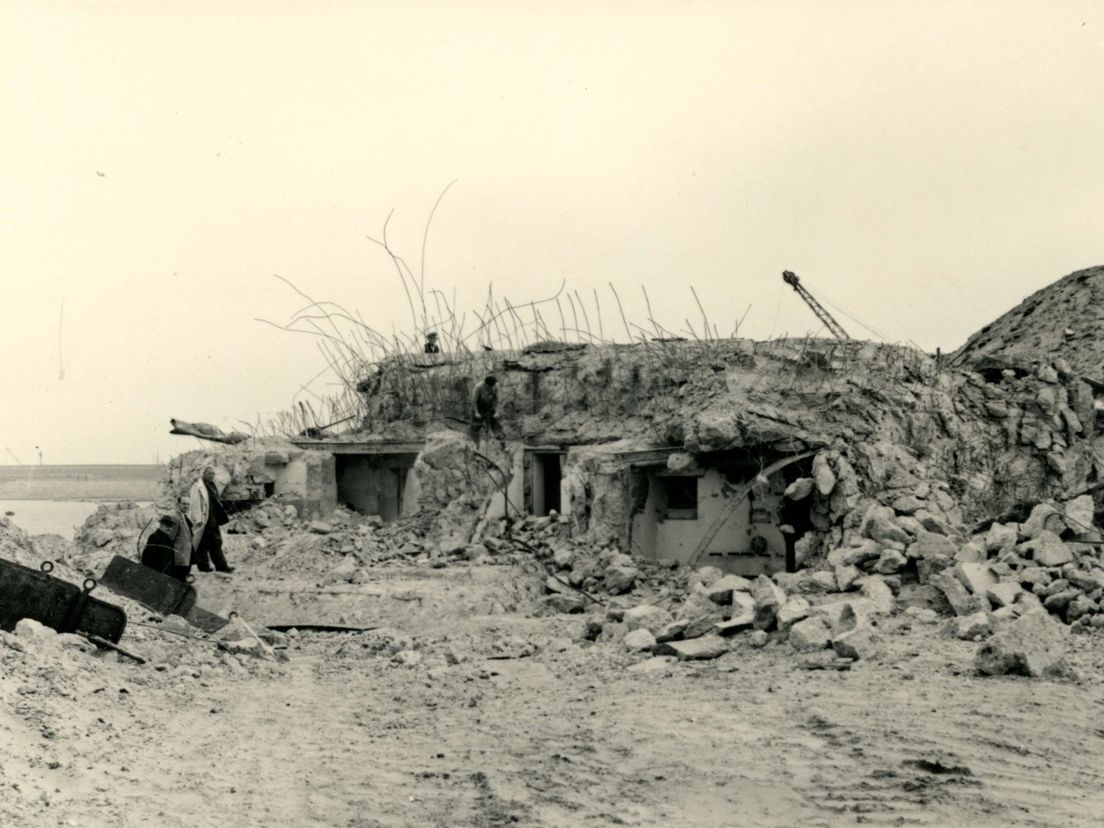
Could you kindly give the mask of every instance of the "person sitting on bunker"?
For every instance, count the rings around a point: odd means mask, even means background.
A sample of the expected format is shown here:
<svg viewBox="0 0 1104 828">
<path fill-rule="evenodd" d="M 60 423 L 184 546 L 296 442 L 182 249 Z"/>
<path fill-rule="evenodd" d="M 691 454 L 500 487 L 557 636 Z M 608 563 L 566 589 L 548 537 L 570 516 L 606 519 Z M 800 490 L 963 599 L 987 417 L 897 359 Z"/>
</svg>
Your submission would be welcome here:
<svg viewBox="0 0 1104 828">
<path fill-rule="evenodd" d="M 227 523 L 229 519 L 215 486 L 215 472 L 213 467 L 205 466 L 189 491 L 187 517 L 191 523 L 194 549 L 193 561 L 200 571 L 208 572 L 214 570 L 228 573 L 235 569 L 227 563 L 222 546 L 222 537 L 219 527 Z"/>
<path fill-rule="evenodd" d="M 183 517 L 174 513 L 166 513 L 160 517 L 158 527 L 148 538 L 141 556 L 141 563 L 150 568 L 181 581 L 186 581 L 190 571 L 193 550 L 191 534 Z"/>
<path fill-rule="evenodd" d="M 479 443 L 482 430 L 485 426 L 501 441 L 505 440 L 504 431 L 496 416 L 498 397 L 496 376 L 488 375 L 484 380 L 475 386 L 472 395 L 472 438 L 474 442 Z"/>
</svg>

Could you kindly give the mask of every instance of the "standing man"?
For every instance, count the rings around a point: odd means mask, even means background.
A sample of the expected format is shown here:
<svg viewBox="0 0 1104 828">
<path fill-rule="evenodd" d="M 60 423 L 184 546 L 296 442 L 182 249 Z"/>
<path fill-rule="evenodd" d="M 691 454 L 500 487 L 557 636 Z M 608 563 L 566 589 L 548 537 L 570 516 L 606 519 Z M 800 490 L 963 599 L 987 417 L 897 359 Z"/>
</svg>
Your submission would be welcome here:
<svg viewBox="0 0 1104 828">
<path fill-rule="evenodd" d="M 228 516 L 219 497 L 215 484 L 215 472 L 212 466 L 205 466 L 189 492 L 188 518 L 191 523 L 194 549 L 194 562 L 200 571 L 209 572 L 213 570 L 229 573 L 235 569 L 227 563 L 222 547 L 222 539 L 219 527 L 228 522 Z"/>
<path fill-rule="evenodd" d="M 438 340 L 438 333 L 434 331 L 431 331 L 426 334 L 426 338 L 424 346 L 424 353 L 431 354 L 435 354 L 440 352 L 440 348 Z"/>
<path fill-rule="evenodd" d="M 483 381 L 476 385 L 472 395 L 472 439 L 479 446 L 481 433 L 484 427 L 489 428 L 500 442 L 505 442 L 505 437 L 503 429 L 496 416 L 498 398 L 497 393 L 497 379 L 492 375 L 487 375 Z"/>
</svg>

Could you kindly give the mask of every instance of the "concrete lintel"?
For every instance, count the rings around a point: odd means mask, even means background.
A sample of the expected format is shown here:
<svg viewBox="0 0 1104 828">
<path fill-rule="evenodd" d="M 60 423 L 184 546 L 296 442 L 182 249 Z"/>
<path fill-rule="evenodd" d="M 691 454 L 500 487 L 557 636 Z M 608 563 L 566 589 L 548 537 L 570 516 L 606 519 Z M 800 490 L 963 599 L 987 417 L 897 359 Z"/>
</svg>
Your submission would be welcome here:
<svg viewBox="0 0 1104 828">
<path fill-rule="evenodd" d="M 359 455 L 370 454 L 383 455 L 406 454 L 419 454 L 425 445 L 421 442 L 397 441 L 377 441 L 363 442 L 341 441 L 307 440 L 293 440 L 294 445 L 301 448 L 328 452 L 334 454 L 355 454 Z"/>
</svg>

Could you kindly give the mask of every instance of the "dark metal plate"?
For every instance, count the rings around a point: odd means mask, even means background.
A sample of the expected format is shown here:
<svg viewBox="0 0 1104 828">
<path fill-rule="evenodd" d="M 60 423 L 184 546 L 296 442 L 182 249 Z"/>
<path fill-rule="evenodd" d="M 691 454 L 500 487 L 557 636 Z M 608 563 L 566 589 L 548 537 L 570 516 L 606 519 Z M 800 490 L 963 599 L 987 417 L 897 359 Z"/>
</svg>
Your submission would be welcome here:
<svg viewBox="0 0 1104 828">
<path fill-rule="evenodd" d="M 132 599 L 159 613 L 184 616 L 195 606 L 197 595 L 195 588 L 177 579 L 159 572 L 138 562 L 116 555 L 104 571 L 100 583 L 118 594 Z"/>
<path fill-rule="evenodd" d="M 198 606 L 193 606 L 183 617 L 194 626 L 209 633 L 215 632 L 230 623 L 228 619 L 206 610 Z"/>
<path fill-rule="evenodd" d="M 118 643 L 126 626 L 126 614 L 122 608 L 93 597 L 89 594 L 96 584 L 92 578 L 85 581 L 85 589 L 47 574 L 0 558 L 0 628 L 12 632 L 20 619 L 30 618 L 61 632 L 74 632 L 94 635 L 113 643 Z"/>
</svg>

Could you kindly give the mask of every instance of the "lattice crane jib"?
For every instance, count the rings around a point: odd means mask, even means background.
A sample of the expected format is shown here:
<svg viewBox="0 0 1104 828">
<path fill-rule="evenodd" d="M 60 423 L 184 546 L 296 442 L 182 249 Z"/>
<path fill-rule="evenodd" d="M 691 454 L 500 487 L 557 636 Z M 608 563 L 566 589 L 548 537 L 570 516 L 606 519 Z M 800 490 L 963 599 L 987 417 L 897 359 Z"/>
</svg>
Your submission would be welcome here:
<svg viewBox="0 0 1104 828">
<path fill-rule="evenodd" d="M 850 336 L 822 305 L 816 300 L 800 282 L 799 277 L 791 271 L 784 271 L 782 275 L 785 282 L 791 286 L 812 310 L 819 319 L 837 339 L 849 340 Z"/>
</svg>

